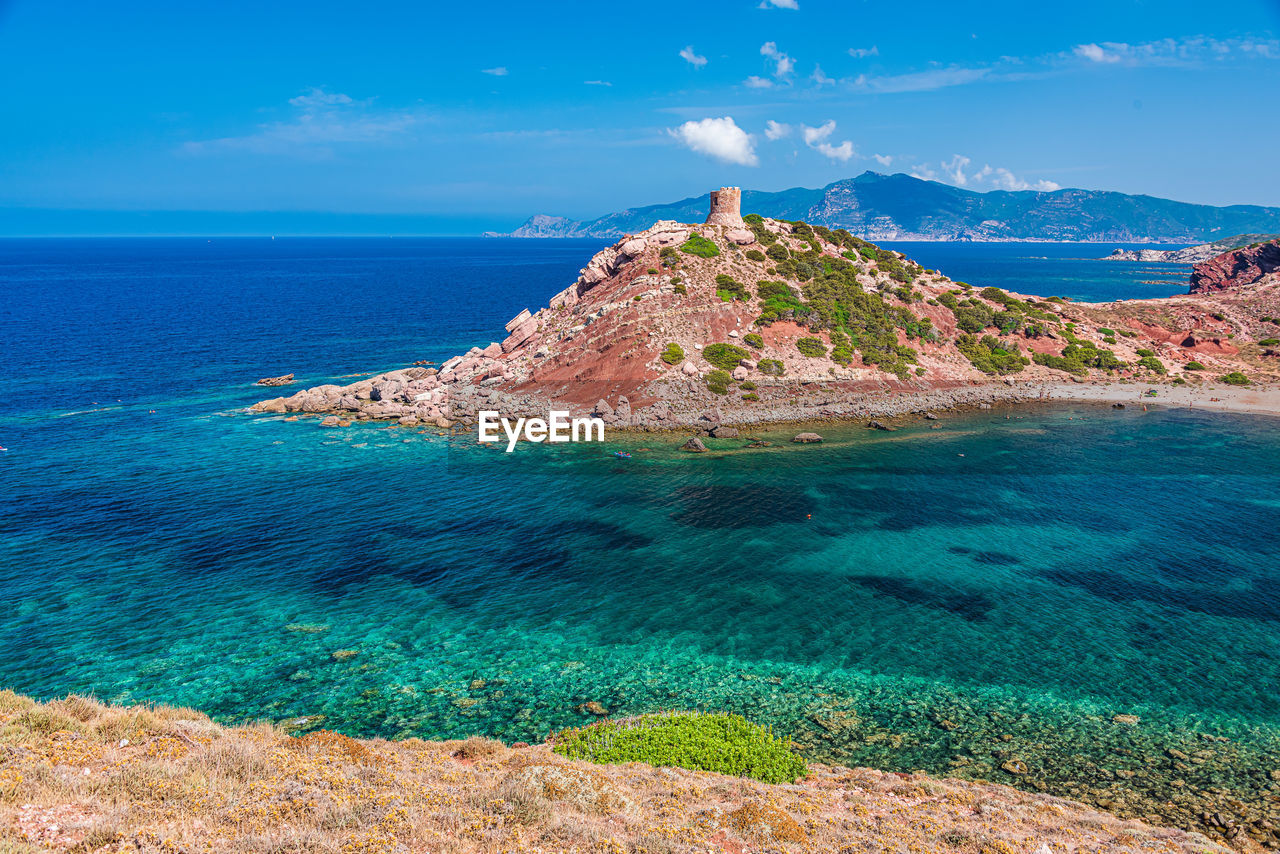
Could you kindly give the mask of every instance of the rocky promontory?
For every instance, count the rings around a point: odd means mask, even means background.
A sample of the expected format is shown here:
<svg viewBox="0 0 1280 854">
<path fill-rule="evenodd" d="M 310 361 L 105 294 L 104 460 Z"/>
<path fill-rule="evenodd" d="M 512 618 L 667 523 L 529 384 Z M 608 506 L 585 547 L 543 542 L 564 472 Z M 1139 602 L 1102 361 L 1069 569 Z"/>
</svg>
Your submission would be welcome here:
<svg viewBox="0 0 1280 854">
<path fill-rule="evenodd" d="M 1280 378 L 1265 343 L 1280 333 L 1280 301 L 1265 275 L 1247 286 L 1165 299 L 1082 304 L 957 282 L 839 229 L 739 214 L 736 188 L 713 194 L 713 213 L 702 225 L 661 220 L 597 253 L 546 307 L 516 311 L 500 339 L 452 357 L 437 367 L 411 366 L 341 385 L 325 384 L 254 405 L 258 412 L 321 415 L 331 427 L 358 420 L 388 421 L 407 426 L 471 424 L 478 410 L 544 418 L 551 408 L 596 415 L 615 428 L 651 429 L 880 416 L 1005 400 L 1035 399 L 1046 385 L 1129 382 L 1190 385 L 1233 373 L 1256 385 Z M 1249 260 L 1231 268 L 1232 281 L 1275 268 L 1270 246 L 1245 251 Z"/>
<path fill-rule="evenodd" d="M 1207 293 L 1260 285 L 1270 280 L 1274 283 L 1278 278 L 1275 274 L 1280 271 L 1280 237 L 1269 241 L 1255 244 L 1218 255 L 1195 266 L 1191 276 L 1191 293 Z"/>
</svg>

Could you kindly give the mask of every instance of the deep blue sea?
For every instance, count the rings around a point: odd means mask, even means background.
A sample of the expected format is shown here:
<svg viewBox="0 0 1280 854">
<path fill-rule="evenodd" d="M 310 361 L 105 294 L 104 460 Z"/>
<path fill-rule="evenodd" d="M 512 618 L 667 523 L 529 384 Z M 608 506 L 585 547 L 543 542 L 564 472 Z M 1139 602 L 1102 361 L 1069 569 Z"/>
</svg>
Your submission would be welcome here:
<svg viewBox="0 0 1280 854">
<path fill-rule="evenodd" d="M 1275 418 L 1074 406 L 987 410 L 891 433 L 824 426 L 825 444 L 744 450 L 741 442 L 708 440 L 715 454 L 682 455 L 661 435 L 614 440 L 635 455 L 621 462 L 597 446 L 523 446 L 509 455 L 427 433 L 360 424 L 341 431 L 245 413 L 260 377 L 294 371 L 303 385 L 449 355 L 500 337 L 504 321 L 567 286 L 597 242 L 442 239 L 0 240 L 0 595 L 0 686 L 45 698 L 79 691 L 111 701 L 185 703 L 227 722 L 269 717 L 365 735 L 532 739 L 591 718 L 578 707 L 595 700 L 617 715 L 671 708 L 733 709 L 794 736 L 812 756 L 849 763 L 1001 779 L 1000 763 L 1016 757 L 1047 790 L 1101 801 L 1108 789 L 1099 769 L 1133 763 L 1144 806 L 1171 796 L 1173 781 L 1258 799 L 1280 746 L 1280 425 Z M 974 284 L 1094 300 L 1151 295 L 1151 270 L 1095 260 L 1114 246 L 917 244 L 919 261 Z M 1225 738 L 1222 757 L 1183 770 L 1145 761 L 1172 746 L 1198 750 L 1207 738 Z"/>
</svg>

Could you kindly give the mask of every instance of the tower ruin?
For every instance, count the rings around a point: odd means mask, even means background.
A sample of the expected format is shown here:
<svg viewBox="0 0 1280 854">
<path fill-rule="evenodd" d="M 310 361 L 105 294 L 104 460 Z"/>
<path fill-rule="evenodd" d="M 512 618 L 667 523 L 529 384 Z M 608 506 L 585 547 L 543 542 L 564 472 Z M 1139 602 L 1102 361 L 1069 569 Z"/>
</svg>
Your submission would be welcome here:
<svg viewBox="0 0 1280 854">
<path fill-rule="evenodd" d="M 710 211 L 705 224 L 740 228 L 745 227 L 740 210 L 741 190 L 737 187 L 723 187 L 717 191 L 710 191 Z"/>
</svg>

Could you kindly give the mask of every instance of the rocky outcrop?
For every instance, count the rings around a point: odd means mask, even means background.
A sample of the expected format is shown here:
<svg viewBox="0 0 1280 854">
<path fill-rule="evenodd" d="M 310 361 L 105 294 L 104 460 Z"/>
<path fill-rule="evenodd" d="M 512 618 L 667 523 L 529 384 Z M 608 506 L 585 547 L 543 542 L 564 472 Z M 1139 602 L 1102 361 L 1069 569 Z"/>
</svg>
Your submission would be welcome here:
<svg viewBox="0 0 1280 854">
<path fill-rule="evenodd" d="M 1194 267 L 1191 277 L 1190 293 L 1204 293 L 1236 289 L 1260 282 L 1263 278 L 1280 270 L 1280 239 L 1224 253 Z"/>
<path fill-rule="evenodd" d="M 273 387 L 293 384 L 295 375 L 291 373 L 285 375 L 273 377 L 267 377 L 257 380 L 256 385 Z"/>
</svg>

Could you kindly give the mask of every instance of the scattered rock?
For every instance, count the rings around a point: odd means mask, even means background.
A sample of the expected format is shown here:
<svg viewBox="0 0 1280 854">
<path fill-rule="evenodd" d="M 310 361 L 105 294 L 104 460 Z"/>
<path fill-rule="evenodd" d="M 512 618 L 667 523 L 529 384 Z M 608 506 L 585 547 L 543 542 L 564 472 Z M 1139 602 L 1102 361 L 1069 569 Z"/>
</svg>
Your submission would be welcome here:
<svg viewBox="0 0 1280 854">
<path fill-rule="evenodd" d="M 698 453 L 705 452 L 707 449 L 701 439 L 695 436 L 687 440 L 680 448 L 680 450 Z"/>
<path fill-rule="evenodd" d="M 320 423 L 321 427 L 339 427 L 339 417 L 330 415 L 324 418 Z"/>
<path fill-rule="evenodd" d="M 1122 410 L 1126 408 L 1125 404 L 1116 402 L 1112 404 L 1112 409 Z"/>
<path fill-rule="evenodd" d="M 892 432 L 896 429 L 877 420 L 871 420 L 867 425 L 867 429 L 874 429 L 888 432 Z"/>
<path fill-rule="evenodd" d="M 280 386 L 292 384 L 294 381 L 295 375 L 292 373 L 275 377 L 267 377 L 259 379 L 255 384 L 262 386 Z"/>
<path fill-rule="evenodd" d="M 1008 773 L 1017 776 L 1025 775 L 1029 770 L 1027 764 L 1019 759 L 1011 759 L 1002 763 L 1001 768 Z"/>
<path fill-rule="evenodd" d="M 823 441 L 823 437 L 818 434 L 810 432 L 804 432 L 796 435 L 792 440 L 793 443 L 819 443 Z"/>
<path fill-rule="evenodd" d="M 925 420 L 934 421 L 938 420 L 938 416 L 931 412 L 926 412 L 924 415 Z"/>
<path fill-rule="evenodd" d="M 1134 725 L 1140 722 L 1139 716 L 1127 714 L 1117 714 L 1112 717 L 1113 722 L 1124 725 Z"/>
<path fill-rule="evenodd" d="M 713 437 L 721 439 L 728 438 L 734 438 L 738 437 L 739 433 L 738 429 L 722 425 L 715 428 L 710 432 Z"/>
</svg>

